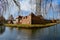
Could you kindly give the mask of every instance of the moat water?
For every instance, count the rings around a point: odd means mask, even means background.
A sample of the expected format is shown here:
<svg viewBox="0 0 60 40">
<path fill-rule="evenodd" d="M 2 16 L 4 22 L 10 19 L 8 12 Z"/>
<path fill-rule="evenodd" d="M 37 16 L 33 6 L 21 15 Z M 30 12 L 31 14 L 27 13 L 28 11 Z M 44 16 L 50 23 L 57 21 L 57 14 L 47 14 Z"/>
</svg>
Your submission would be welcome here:
<svg viewBox="0 0 60 40">
<path fill-rule="evenodd" d="M 4 29 L 4 25 L 2 29 L 2 27 L 0 27 L 0 40 L 60 40 L 60 24 L 55 25 L 50 27 L 45 28 L 41 28 L 37 29 L 38 28 L 34 29 L 29 29 L 19 28 L 21 29 L 16 28 L 6 27 Z"/>
</svg>

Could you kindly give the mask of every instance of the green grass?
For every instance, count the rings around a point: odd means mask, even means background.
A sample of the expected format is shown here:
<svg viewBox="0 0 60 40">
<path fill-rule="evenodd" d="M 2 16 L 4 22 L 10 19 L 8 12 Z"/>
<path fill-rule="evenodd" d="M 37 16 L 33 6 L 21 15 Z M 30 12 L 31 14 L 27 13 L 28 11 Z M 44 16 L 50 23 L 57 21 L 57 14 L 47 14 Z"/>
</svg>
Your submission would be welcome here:
<svg viewBox="0 0 60 40">
<path fill-rule="evenodd" d="M 27 27 L 25 28 L 33 27 L 31 28 L 36 27 L 43 27 L 41 28 L 46 27 L 52 26 L 58 24 L 56 23 L 48 23 L 46 24 L 4 24 L 5 26 L 12 27 Z"/>
</svg>

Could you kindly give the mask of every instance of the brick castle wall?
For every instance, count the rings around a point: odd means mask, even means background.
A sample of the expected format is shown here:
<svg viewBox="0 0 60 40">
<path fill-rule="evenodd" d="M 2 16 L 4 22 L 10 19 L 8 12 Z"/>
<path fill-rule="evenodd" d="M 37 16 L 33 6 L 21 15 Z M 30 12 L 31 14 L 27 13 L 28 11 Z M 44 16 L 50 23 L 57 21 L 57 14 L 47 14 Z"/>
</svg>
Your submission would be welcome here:
<svg viewBox="0 0 60 40">
<path fill-rule="evenodd" d="M 44 23 L 44 21 L 43 17 L 35 16 L 30 17 L 32 18 L 31 21 L 32 19 L 32 24 L 40 24 Z"/>
<path fill-rule="evenodd" d="M 35 14 L 30 14 L 30 15 L 23 17 L 22 18 L 20 21 L 21 24 L 40 24 L 44 23 L 43 17 L 37 16 L 33 15 Z"/>
<path fill-rule="evenodd" d="M 31 16 L 28 16 L 24 17 L 20 20 L 21 24 L 31 24 Z"/>
</svg>

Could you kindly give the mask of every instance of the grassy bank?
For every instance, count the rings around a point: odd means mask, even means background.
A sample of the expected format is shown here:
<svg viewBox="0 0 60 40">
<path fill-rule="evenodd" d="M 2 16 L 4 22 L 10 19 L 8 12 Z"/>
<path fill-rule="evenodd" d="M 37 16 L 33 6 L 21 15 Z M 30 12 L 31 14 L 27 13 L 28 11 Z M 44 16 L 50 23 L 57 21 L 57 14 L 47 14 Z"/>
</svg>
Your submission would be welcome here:
<svg viewBox="0 0 60 40">
<path fill-rule="evenodd" d="M 49 23 L 47 24 L 4 24 L 5 26 L 12 27 L 24 28 L 33 28 L 37 27 L 40 28 L 52 26 L 58 24 L 56 23 Z"/>
</svg>

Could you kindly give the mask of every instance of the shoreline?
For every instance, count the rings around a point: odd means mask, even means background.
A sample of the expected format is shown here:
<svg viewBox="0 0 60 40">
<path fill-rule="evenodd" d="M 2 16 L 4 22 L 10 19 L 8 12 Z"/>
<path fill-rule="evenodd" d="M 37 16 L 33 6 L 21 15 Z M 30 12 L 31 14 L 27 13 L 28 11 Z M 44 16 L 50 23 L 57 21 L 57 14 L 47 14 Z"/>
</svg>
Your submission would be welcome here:
<svg viewBox="0 0 60 40">
<path fill-rule="evenodd" d="M 57 24 L 58 23 L 49 23 L 47 24 L 4 24 L 5 26 L 10 27 L 22 28 L 43 28 L 53 26 Z"/>
</svg>

